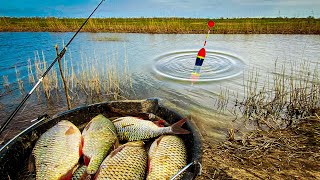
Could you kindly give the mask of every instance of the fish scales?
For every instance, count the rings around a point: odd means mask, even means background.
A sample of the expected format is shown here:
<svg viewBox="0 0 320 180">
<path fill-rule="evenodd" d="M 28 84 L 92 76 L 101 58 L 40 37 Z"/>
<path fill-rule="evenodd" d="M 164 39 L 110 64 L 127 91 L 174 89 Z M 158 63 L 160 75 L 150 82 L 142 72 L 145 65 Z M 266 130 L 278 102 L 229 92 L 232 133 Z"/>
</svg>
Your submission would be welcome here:
<svg viewBox="0 0 320 180">
<path fill-rule="evenodd" d="M 149 163 L 148 171 L 147 180 L 165 180 L 169 179 L 181 170 L 186 165 L 187 161 L 187 153 L 186 148 L 182 139 L 177 136 L 171 135 L 163 135 L 153 142 L 148 153 Z M 180 176 L 177 178 L 179 179 L 182 177 Z"/>
<path fill-rule="evenodd" d="M 72 177 L 71 180 L 80 180 L 85 174 L 87 166 L 83 165 L 82 165 L 74 172 Z"/>
<path fill-rule="evenodd" d="M 78 128 L 69 121 L 63 120 L 51 128 L 43 134 L 41 136 L 37 142 L 32 152 L 34 159 L 36 171 L 36 179 L 61 179 L 67 176 L 71 177 L 73 169 L 76 165 L 81 155 L 82 143 L 81 134 Z"/>
<path fill-rule="evenodd" d="M 111 121 L 102 115 L 100 114 L 93 118 L 87 125 L 84 129 L 82 135 L 84 140 L 84 144 L 83 151 L 85 163 L 87 166 L 87 173 L 92 175 L 96 173 L 100 165 L 107 155 L 107 154 L 115 144 L 117 142 L 117 138 L 116 129 Z"/>
<path fill-rule="evenodd" d="M 146 151 L 143 146 L 145 144 L 141 141 L 137 141 L 133 142 L 129 142 L 121 146 L 109 154 L 107 158 L 103 162 L 100 167 L 95 178 L 95 179 L 99 180 L 104 179 L 122 179 L 135 180 L 144 179 L 147 163 L 147 155 Z"/>
<path fill-rule="evenodd" d="M 159 127 L 151 121 L 141 119 L 134 117 L 122 117 L 113 121 L 114 124 L 117 130 L 119 139 L 122 140 L 134 141 L 139 140 L 143 140 L 153 138 L 159 136 L 163 134 L 186 134 L 190 133 L 190 132 L 181 128 L 182 124 L 187 120 L 182 120 L 169 127 Z"/>
</svg>

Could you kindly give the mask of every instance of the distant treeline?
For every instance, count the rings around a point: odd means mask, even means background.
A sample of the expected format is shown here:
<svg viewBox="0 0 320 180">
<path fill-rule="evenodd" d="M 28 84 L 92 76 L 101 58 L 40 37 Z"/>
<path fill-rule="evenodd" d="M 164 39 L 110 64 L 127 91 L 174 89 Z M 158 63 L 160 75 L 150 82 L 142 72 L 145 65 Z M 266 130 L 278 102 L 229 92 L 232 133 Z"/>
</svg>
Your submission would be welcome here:
<svg viewBox="0 0 320 180">
<path fill-rule="evenodd" d="M 133 33 L 162 33 L 173 34 L 177 33 L 182 34 L 191 34 L 206 33 L 207 29 L 207 23 L 209 19 L 185 18 L 91 18 L 81 31 L 92 32 L 110 32 Z M 236 18 L 230 19 L 226 18 L 214 19 L 215 23 L 212 33 L 219 34 L 320 34 L 320 20 L 312 17 L 306 18 Z M 20 18 L 0 17 L 0 31 L 5 32 L 19 32 L 23 31 L 38 32 L 44 31 L 51 32 L 65 32 L 76 31 L 86 19 L 82 18 L 56 18 L 52 17 L 44 18 Z"/>
</svg>

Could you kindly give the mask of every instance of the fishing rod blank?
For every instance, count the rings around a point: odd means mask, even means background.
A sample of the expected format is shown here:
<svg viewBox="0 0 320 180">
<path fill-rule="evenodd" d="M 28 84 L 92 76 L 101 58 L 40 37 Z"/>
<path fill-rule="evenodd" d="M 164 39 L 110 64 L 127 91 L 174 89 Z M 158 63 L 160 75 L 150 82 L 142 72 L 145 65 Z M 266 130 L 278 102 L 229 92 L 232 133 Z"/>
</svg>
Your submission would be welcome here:
<svg viewBox="0 0 320 180">
<path fill-rule="evenodd" d="M 57 56 L 51 64 L 38 81 L 35 85 L 30 91 L 24 98 L 20 104 L 18 106 L 12 113 L 9 117 L 2 125 L 0 131 L 0 136 L 6 127 L 17 113 L 33 92 L 37 87 L 43 80 L 43 79 L 51 69 L 53 66 L 58 60 L 59 59 L 63 57 L 65 53 L 67 48 L 69 45 L 87 22 L 93 14 L 98 8 L 102 3 L 102 2 L 106 0 L 102 0 L 93 11 L 81 26 L 78 30 L 69 41 L 66 45 Z"/>
</svg>

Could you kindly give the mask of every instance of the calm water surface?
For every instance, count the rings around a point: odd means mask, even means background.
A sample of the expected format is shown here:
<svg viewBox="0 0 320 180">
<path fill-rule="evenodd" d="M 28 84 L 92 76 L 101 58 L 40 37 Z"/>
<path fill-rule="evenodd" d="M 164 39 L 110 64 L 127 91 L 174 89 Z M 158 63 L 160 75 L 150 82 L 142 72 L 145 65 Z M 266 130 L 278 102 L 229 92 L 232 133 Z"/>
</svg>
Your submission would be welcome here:
<svg viewBox="0 0 320 180">
<path fill-rule="evenodd" d="M 178 111 L 184 115 L 191 115 L 204 135 L 213 140 L 220 140 L 224 138 L 228 128 L 237 127 L 232 121 L 233 117 L 225 114 L 218 114 L 216 104 L 218 96 L 222 90 L 228 89 L 234 93 L 238 93 L 239 97 L 243 96 L 243 85 L 246 80 L 247 75 L 252 69 L 259 72 L 262 79 L 273 72 L 276 60 L 279 66 L 284 65 L 288 69 L 292 62 L 309 61 L 313 67 L 320 62 L 320 36 L 314 35 L 210 35 L 206 46 L 207 54 L 201 70 L 201 75 L 199 81 L 192 85 L 190 79 L 197 52 L 202 46 L 205 35 L 166 35 L 132 34 L 88 33 L 80 33 L 70 45 L 66 54 L 67 62 L 72 64 L 77 70 L 84 56 L 87 60 L 94 59 L 116 59 L 121 65 L 126 58 L 128 62 L 129 72 L 132 76 L 135 89 L 135 93 L 131 98 L 140 99 L 155 97 L 160 98 L 162 103 Z M 16 69 L 20 74 L 19 78 L 23 79 L 26 92 L 32 88 L 28 85 L 27 67 L 29 59 L 33 60 L 39 55 L 42 59 L 42 51 L 48 63 L 55 59 L 55 43 L 63 48 L 63 41 L 68 41 L 74 33 L 35 33 L 23 32 L 21 33 L 0 33 L 0 95 L 1 123 L 5 120 L 21 100 L 23 96 L 17 88 L 11 93 L 5 93 L 3 76 L 8 77 L 9 83 L 16 87 Z M 63 100 L 58 106 L 48 106 L 45 101 L 30 100 L 19 114 L 19 117 L 10 124 L 11 133 L 7 133 L 5 137 L 7 138 L 20 131 L 30 124 L 31 120 L 45 113 L 54 114 L 65 109 L 66 105 Z M 230 98 L 231 104 L 234 99 Z"/>
</svg>

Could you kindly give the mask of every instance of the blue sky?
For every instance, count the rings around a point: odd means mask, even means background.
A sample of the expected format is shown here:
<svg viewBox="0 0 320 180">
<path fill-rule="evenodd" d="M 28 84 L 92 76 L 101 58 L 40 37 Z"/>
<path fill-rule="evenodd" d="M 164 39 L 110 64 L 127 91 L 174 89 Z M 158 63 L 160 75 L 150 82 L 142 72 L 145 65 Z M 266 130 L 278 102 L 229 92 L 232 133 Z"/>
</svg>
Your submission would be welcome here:
<svg viewBox="0 0 320 180">
<path fill-rule="evenodd" d="M 233 17 L 276 17 L 280 16 L 293 17 L 302 17 L 313 16 L 319 18 L 320 16 L 320 0 L 173 0 L 106 0 L 94 15 L 94 17 L 185 17 L 208 18 Z M 46 17 L 50 16 L 61 17 L 87 17 L 100 1 L 101 0 L 1 0 L 0 12 L 0 16 L 29 17 Z"/>
</svg>

